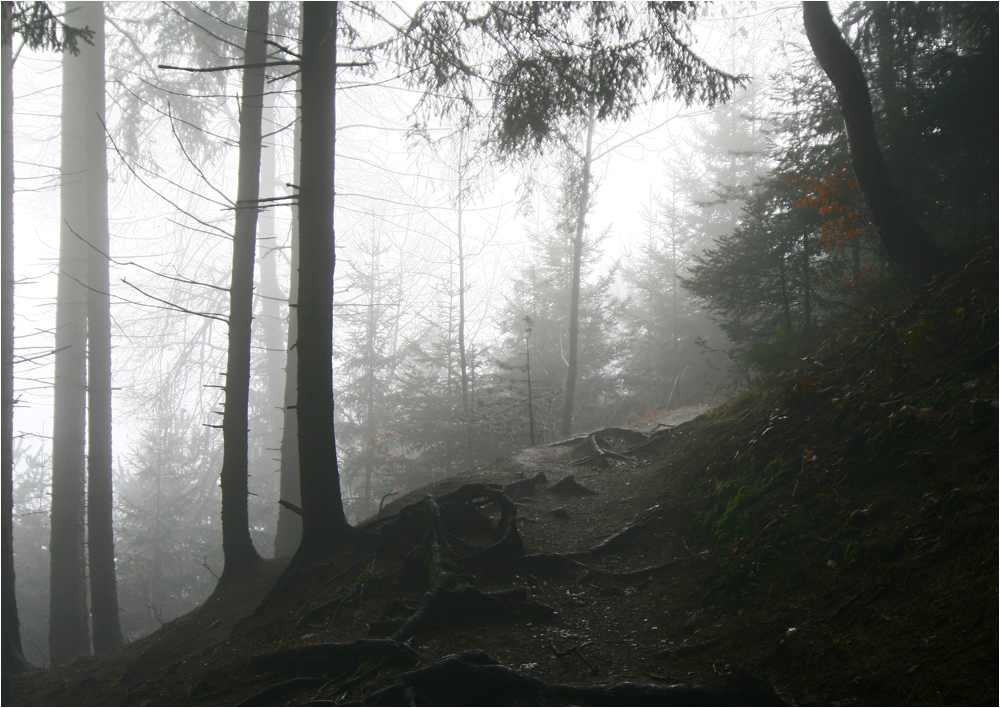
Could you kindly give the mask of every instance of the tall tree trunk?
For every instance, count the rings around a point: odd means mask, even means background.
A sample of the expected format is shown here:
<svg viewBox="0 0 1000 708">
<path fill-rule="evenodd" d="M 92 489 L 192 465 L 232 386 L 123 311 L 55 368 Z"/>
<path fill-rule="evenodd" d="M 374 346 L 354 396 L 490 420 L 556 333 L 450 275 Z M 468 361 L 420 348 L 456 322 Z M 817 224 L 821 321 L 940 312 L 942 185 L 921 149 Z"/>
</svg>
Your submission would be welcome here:
<svg viewBox="0 0 1000 708">
<path fill-rule="evenodd" d="M 531 363 L 530 365 L 530 337 L 532 329 L 530 318 L 526 317 L 529 326 L 526 330 L 525 348 L 526 352 L 526 368 L 527 398 L 529 429 L 529 438 L 530 446 L 534 447 L 536 445 L 535 428 L 533 405 Z"/>
<path fill-rule="evenodd" d="M 782 311 L 786 334 L 790 336 L 793 331 L 793 323 L 791 315 L 791 309 L 789 287 L 786 271 L 785 258 L 786 254 L 784 248 L 777 253 L 779 269 L 779 279 Z"/>
<path fill-rule="evenodd" d="M 299 272 L 299 203 L 292 201 L 289 291 L 288 296 L 289 307 L 283 407 L 283 418 L 280 463 L 280 499 L 297 507 L 301 507 L 300 483 L 298 457 L 297 364 L 298 317 L 297 311 Z M 300 515 L 281 505 L 278 511 L 277 529 L 275 539 L 275 557 L 291 556 L 298 547 L 301 538 L 302 522 Z M 297 185 L 301 183 L 300 172 L 301 150 L 301 118 L 295 121 L 294 131 L 293 182 Z M 297 75 L 297 88 L 301 84 Z"/>
<path fill-rule="evenodd" d="M 472 430 L 469 401 L 469 383 L 466 353 L 465 328 L 466 323 L 465 302 L 465 259 L 463 237 L 463 188 L 464 166 L 463 161 L 464 133 L 459 136 L 460 141 L 458 170 L 457 215 L 458 265 L 459 273 L 459 307 L 458 336 L 463 414 L 466 436 L 466 469 L 471 468 L 474 464 L 472 440 Z"/>
<path fill-rule="evenodd" d="M 56 313 L 50 558 L 50 585 L 49 647 L 52 664 L 59 666 L 90 650 L 90 634 L 88 618 L 85 540 L 85 443 L 87 304 L 87 247 L 92 199 L 90 184 L 100 178 L 90 173 L 87 122 L 80 119 L 81 115 L 94 115 L 103 103 L 103 90 L 95 93 L 88 76 L 91 57 L 99 51 L 94 47 L 81 45 L 79 57 L 64 52 L 61 132 L 60 247 Z M 96 27 L 101 21 L 101 5 L 84 2 L 66 3 L 67 21 L 76 26 Z"/>
<path fill-rule="evenodd" d="M 835 87 L 843 115 L 855 174 L 860 188 L 866 199 L 879 232 L 884 250 L 889 258 L 919 282 L 926 282 L 941 268 L 941 260 L 938 249 L 927 232 L 920 227 L 905 206 L 890 176 L 877 141 L 869 91 L 860 63 L 835 24 L 827 2 L 803 2 L 803 13 L 805 30 L 817 60 Z"/>
<path fill-rule="evenodd" d="M 363 376 L 365 381 L 365 400 L 366 406 L 364 424 L 367 450 L 364 456 L 364 480 L 360 515 L 361 519 L 367 518 L 374 510 L 372 489 L 376 439 L 378 428 L 378 422 L 375 417 L 375 385 L 377 373 L 375 346 L 375 338 L 378 325 L 375 308 L 381 305 L 380 237 L 377 228 L 375 210 L 372 211 L 372 235 L 370 245 L 368 271 L 369 275 L 367 313 L 365 323 L 365 343 Z"/>
<path fill-rule="evenodd" d="M 812 293 L 810 273 L 811 257 L 809 246 L 809 237 L 808 233 L 803 233 L 802 238 L 802 277 L 803 299 L 803 345 L 808 346 L 812 335 Z"/>
<path fill-rule="evenodd" d="M 2 461 L 3 469 L 2 492 L 2 596 L 2 630 L 3 634 L 2 655 L 2 703 L 8 703 L 9 673 L 31 668 L 23 655 L 16 599 L 13 542 L 13 420 L 14 395 L 13 352 L 14 319 L 13 198 L 14 186 L 13 147 L 13 113 L 12 2 L 2 2 L 2 111 L 2 248 L 2 358 Z"/>
<path fill-rule="evenodd" d="M 334 547 L 350 530 L 343 508 L 335 442 L 332 355 L 333 278 L 335 265 L 334 206 L 336 49 L 338 2 L 304 2 L 303 6 L 302 85 L 301 93 L 302 131 L 301 174 L 299 204 L 300 232 L 300 255 L 298 316 L 298 401 L 299 455 L 303 525 L 299 554 L 303 556 L 322 553 Z"/>
<path fill-rule="evenodd" d="M 263 456 L 258 473 L 269 478 L 275 471 L 274 464 L 280 455 L 284 385 L 284 335 L 281 317 L 281 302 L 284 296 L 278 281 L 277 268 L 278 249 L 275 231 L 275 205 L 272 201 L 267 208 L 262 209 L 258 218 L 257 259 L 259 278 L 257 323 L 261 329 L 264 348 L 264 412 L 262 424 Z M 261 178 L 260 195 L 261 199 L 274 197 L 276 193 L 275 161 L 276 141 L 274 118 L 274 94 L 267 90 L 264 97 L 262 125 L 263 139 L 260 174 Z"/>
<path fill-rule="evenodd" d="M 248 413 L 254 269 L 259 191 L 261 132 L 265 70 L 260 67 L 244 69 L 242 107 L 240 117 L 239 166 L 230 301 L 228 359 L 226 378 L 226 400 L 223 422 L 224 449 L 221 477 L 223 550 L 226 565 L 220 580 L 224 582 L 255 564 L 260 558 L 250 537 L 248 511 Z M 268 17 L 268 2 L 249 3 L 244 60 L 247 65 L 260 65 L 265 61 Z"/>
<path fill-rule="evenodd" d="M 109 264 L 108 175 L 106 159 L 105 120 L 105 47 L 103 3 L 92 3 L 89 7 L 93 12 L 93 47 L 85 54 L 92 107 L 97 111 L 83 113 L 82 122 L 88 135 L 87 142 L 90 163 L 88 185 L 91 191 L 88 231 L 88 276 L 87 307 L 88 339 L 88 461 L 87 525 L 93 641 L 95 653 L 102 653 L 123 646 L 119 616 L 113 532 L 111 336 Z"/>
<path fill-rule="evenodd" d="M 568 437 L 572 432 L 572 424 L 575 401 L 575 393 L 578 365 L 579 313 L 583 241 L 590 196 L 592 149 L 593 136 L 596 128 L 596 105 L 592 102 L 589 113 L 585 149 L 582 165 L 581 185 L 573 246 L 572 280 L 569 325 L 568 360 L 564 405 L 561 429 L 561 436 Z"/>
</svg>

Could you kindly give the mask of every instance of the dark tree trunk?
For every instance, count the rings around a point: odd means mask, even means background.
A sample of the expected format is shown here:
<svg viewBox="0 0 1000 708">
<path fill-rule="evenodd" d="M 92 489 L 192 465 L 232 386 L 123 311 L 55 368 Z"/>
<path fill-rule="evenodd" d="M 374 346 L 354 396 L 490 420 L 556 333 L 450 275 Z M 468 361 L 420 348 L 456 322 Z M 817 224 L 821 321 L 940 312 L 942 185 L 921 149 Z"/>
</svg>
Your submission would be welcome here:
<svg viewBox="0 0 1000 708">
<path fill-rule="evenodd" d="M 876 136 L 870 96 L 861 66 L 856 56 L 847 44 L 833 20 L 827 2 L 803 2 L 803 13 L 805 30 L 817 60 L 835 87 L 844 118 L 855 175 L 868 204 L 881 237 L 883 247 L 888 257 L 919 282 L 925 282 L 940 269 L 941 260 L 938 249 L 927 232 L 920 227 L 906 208 L 893 182 L 882 155 Z"/>
<path fill-rule="evenodd" d="M 297 310 L 299 267 L 299 205 L 293 201 L 292 207 L 289 292 L 288 296 L 289 306 L 283 409 L 283 421 L 280 460 L 280 499 L 299 507 L 301 503 L 298 457 L 297 392 Z M 295 552 L 301 539 L 302 522 L 300 516 L 284 506 L 279 506 L 275 540 L 275 557 L 289 556 Z M 294 130 L 294 183 L 300 185 L 301 121 L 297 119 Z"/>
<path fill-rule="evenodd" d="M 88 231 L 88 280 L 87 303 L 88 340 L 88 462 L 87 523 L 93 641 L 95 653 L 102 653 L 123 646 L 119 617 L 113 529 L 111 340 L 109 262 L 108 177 L 106 158 L 104 87 L 105 81 L 104 64 L 105 48 L 103 3 L 92 3 L 94 19 L 92 24 L 94 47 L 85 53 L 90 86 L 91 104 L 82 115 L 90 161 L 88 185 L 91 191 Z"/>
<path fill-rule="evenodd" d="M 592 103 L 588 120 L 586 141 L 582 167 L 581 186 L 573 245 L 572 279 L 569 324 L 568 360 L 563 414 L 560 434 L 566 438 L 572 434 L 572 425 L 575 402 L 575 391 L 578 367 L 579 313 L 583 242 L 590 197 L 590 189 L 593 135 L 596 127 L 596 106 Z"/>
<path fill-rule="evenodd" d="M 779 285 L 780 289 L 782 313 L 785 326 L 786 334 L 791 335 L 793 331 L 793 327 L 788 280 L 786 272 L 785 257 L 785 252 L 783 249 L 777 253 L 779 270 Z"/>
<path fill-rule="evenodd" d="M 338 3 L 304 2 L 303 7 L 302 79 L 301 92 L 302 136 L 300 194 L 299 199 L 300 245 L 298 317 L 298 398 L 299 456 L 303 525 L 299 554 L 312 555 L 332 549 L 350 530 L 343 508 L 335 443 L 332 362 L 333 277 L 335 264 L 334 209 L 336 46 Z"/>
<path fill-rule="evenodd" d="M 64 52 L 61 132 L 60 249 L 56 312 L 51 514 L 49 647 L 52 664 L 59 666 L 90 650 L 90 635 L 88 618 L 85 540 L 85 447 L 87 306 L 86 301 L 88 223 L 92 199 L 89 183 L 100 178 L 89 173 L 88 144 L 90 134 L 80 116 L 94 113 L 103 98 L 102 87 L 95 90 L 88 75 L 89 57 L 99 50 L 90 46 L 81 46 L 79 57 Z M 66 19 L 75 26 L 95 26 L 101 21 L 100 6 L 93 3 L 75 2 L 66 4 Z"/>
<path fill-rule="evenodd" d="M 16 599 L 13 542 L 13 409 L 14 404 L 13 349 L 14 321 L 13 197 L 14 181 L 13 153 L 12 22 L 12 3 L 2 2 L 2 110 L 2 249 L 2 371 L 2 462 L 3 466 L 2 497 L 2 592 L 2 673 L 3 679 L 2 702 L 7 704 L 9 675 L 13 672 L 31 668 L 23 656 Z"/>
<path fill-rule="evenodd" d="M 239 167 L 230 302 L 228 356 L 226 379 L 226 400 L 223 423 L 224 448 L 221 478 L 223 551 L 225 560 L 222 582 L 241 573 L 260 560 L 249 533 L 248 503 L 248 411 L 254 270 L 259 190 L 262 115 L 265 72 L 263 68 L 244 69 L 242 108 L 240 118 Z M 268 2 L 255 2 L 248 5 L 245 64 L 258 65 L 265 61 L 268 17 Z"/>
<path fill-rule="evenodd" d="M 809 235 L 803 232 L 802 239 L 802 279 L 803 301 L 803 335 L 804 343 L 807 347 L 812 337 L 812 296 L 810 272 L 811 260 L 811 256 L 809 248 Z"/>
</svg>

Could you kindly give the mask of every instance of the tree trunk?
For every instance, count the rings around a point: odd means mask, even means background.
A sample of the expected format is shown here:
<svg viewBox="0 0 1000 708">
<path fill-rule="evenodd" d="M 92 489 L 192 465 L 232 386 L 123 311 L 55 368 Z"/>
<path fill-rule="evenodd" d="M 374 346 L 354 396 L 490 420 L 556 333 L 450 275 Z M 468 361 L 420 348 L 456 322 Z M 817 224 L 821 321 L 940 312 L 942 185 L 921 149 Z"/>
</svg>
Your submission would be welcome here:
<svg viewBox="0 0 1000 708">
<path fill-rule="evenodd" d="M 88 183 L 99 177 L 88 173 L 88 132 L 80 116 L 90 114 L 103 94 L 92 96 L 88 80 L 88 56 L 98 49 L 81 45 L 79 57 L 64 52 L 61 135 L 60 248 L 56 312 L 51 513 L 49 647 L 52 664 L 59 666 L 90 650 L 90 635 L 88 618 L 85 541 L 85 450 L 87 309 L 86 298 L 88 225 L 91 196 Z M 66 4 L 66 16 L 74 25 L 94 27 L 100 20 L 99 7 L 87 2 L 75 2 Z"/>
<path fill-rule="evenodd" d="M 230 303 L 228 355 L 226 378 L 226 400 L 223 422 L 224 450 L 221 476 L 223 549 L 225 564 L 221 582 L 242 572 L 260 560 L 249 533 L 248 503 L 248 411 L 254 268 L 259 191 L 261 144 L 261 129 L 265 72 L 263 68 L 244 69 L 242 107 L 240 119 L 239 165 Z M 268 2 L 249 3 L 244 59 L 247 65 L 259 65 L 265 61 L 268 17 Z"/>
<path fill-rule="evenodd" d="M 464 168 L 463 159 L 464 133 L 459 136 L 460 142 L 458 172 L 457 207 L 457 235 L 459 279 L 459 309 L 458 336 L 463 416 L 466 435 L 466 469 L 471 468 L 474 464 L 472 440 L 472 429 L 469 402 L 469 381 L 466 354 L 465 327 L 466 323 L 465 306 L 465 261 L 463 237 L 463 186 Z"/>
<path fill-rule="evenodd" d="M 877 141 L 868 87 L 859 61 L 844 39 L 833 20 L 827 2 L 803 2 L 803 13 L 805 30 L 817 60 L 835 87 L 844 118 L 853 165 L 859 187 L 865 196 L 881 237 L 883 247 L 888 257 L 919 282 L 925 282 L 940 270 L 941 260 L 938 249 L 927 232 L 920 227 L 906 208 L 890 176 Z"/>
<path fill-rule="evenodd" d="M 561 429 L 561 435 L 567 437 L 571 435 L 578 364 L 579 312 L 583 240 L 590 195 L 592 148 L 593 137 L 596 126 L 596 106 L 592 103 L 589 114 L 585 150 L 582 166 L 582 183 L 573 246 L 573 265 L 569 325 L 568 360 L 564 405 Z"/>
<path fill-rule="evenodd" d="M 290 268 L 288 300 L 289 306 L 283 409 L 283 420 L 280 459 L 280 499 L 290 503 L 297 507 L 301 507 L 298 455 L 297 394 L 297 309 L 299 270 L 299 206 L 294 200 L 291 205 L 292 218 L 291 223 Z M 298 547 L 301 537 L 302 522 L 300 516 L 281 504 L 279 508 L 274 553 L 276 557 L 292 555 Z M 294 131 L 293 182 L 297 185 L 301 183 L 300 172 L 301 150 L 301 119 L 295 121 Z M 300 87 L 299 76 L 296 83 Z"/>
<path fill-rule="evenodd" d="M 8 703 L 9 673 L 31 668 L 23 655 L 16 599 L 13 542 L 13 419 L 14 393 L 13 361 L 14 311 L 13 206 L 14 176 L 13 157 L 12 20 L 12 3 L 4 2 L 2 6 L 2 115 L 2 249 L 2 364 L 2 393 L 3 407 L 2 430 L 2 462 L 3 466 L 2 497 L 3 524 L 2 529 L 2 622 L 3 642 L 2 647 L 3 703 Z"/>
<path fill-rule="evenodd" d="M 302 83 L 301 93 L 302 131 L 301 174 L 299 203 L 300 237 L 299 300 L 296 310 L 298 319 L 298 398 L 299 456 L 303 525 L 299 555 L 319 554 L 331 549 L 347 534 L 350 527 L 344 515 L 335 443 L 332 356 L 333 277 L 335 265 L 334 206 L 336 47 L 338 2 L 304 2 L 303 6 Z"/>
<path fill-rule="evenodd" d="M 90 575 L 91 610 L 94 652 L 101 653 L 120 647 L 123 643 L 119 617 L 113 530 L 111 332 L 109 265 L 108 180 L 104 118 L 105 74 L 104 60 L 105 47 L 103 2 L 89 5 L 94 17 L 91 27 L 95 46 L 84 54 L 89 81 L 88 94 L 91 103 L 82 116 L 90 162 L 88 184 L 91 193 L 88 229 L 88 272 L 87 311 L 88 333 L 88 485 L 87 503 L 88 555 Z"/>
<path fill-rule="evenodd" d="M 777 253 L 778 259 L 781 302 L 782 311 L 786 334 L 791 335 L 793 331 L 793 324 L 791 314 L 789 287 L 787 280 L 785 261 L 785 250 L 783 249 Z"/>
<path fill-rule="evenodd" d="M 812 295 L 810 274 L 811 256 L 809 248 L 809 235 L 803 232 L 802 239 L 802 277 L 803 299 L 803 345 L 808 346 L 812 335 Z"/>
</svg>

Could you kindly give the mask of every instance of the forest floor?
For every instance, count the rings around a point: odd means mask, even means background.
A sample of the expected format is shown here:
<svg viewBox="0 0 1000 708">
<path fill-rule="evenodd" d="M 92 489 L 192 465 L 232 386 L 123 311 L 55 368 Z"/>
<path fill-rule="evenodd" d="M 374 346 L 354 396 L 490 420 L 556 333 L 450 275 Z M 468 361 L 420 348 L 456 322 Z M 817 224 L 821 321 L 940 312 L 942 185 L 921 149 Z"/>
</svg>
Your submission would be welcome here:
<svg viewBox="0 0 1000 708">
<path fill-rule="evenodd" d="M 266 561 L 246 580 L 217 592 L 204 606 L 114 653 L 17 678 L 13 703 L 51 705 L 617 704 L 990 705 L 998 704 L 998 557 L 997 262 L 994 248 L 898 307 L 871 308 L 827 333 L 816 354 L 710 411 L 678 411 L 634 429 L 611 428 L 569 443 L 534 447 L 465 472 L 389 503 L 338 555 L 299 571 L 294 581 L 252 617 L 287 561 Z"/>
</svg>

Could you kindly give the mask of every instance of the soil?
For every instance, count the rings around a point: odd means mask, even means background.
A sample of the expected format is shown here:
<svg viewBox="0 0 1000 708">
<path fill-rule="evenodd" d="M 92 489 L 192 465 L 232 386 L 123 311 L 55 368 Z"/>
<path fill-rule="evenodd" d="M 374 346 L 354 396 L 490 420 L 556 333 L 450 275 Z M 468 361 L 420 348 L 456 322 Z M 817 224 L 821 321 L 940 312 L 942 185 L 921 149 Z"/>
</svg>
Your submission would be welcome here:
<svg viewBox="0 0 1000 708">
<path fill-rule="evenodd" d="M 873 308 L 827 333 L 815 355 L 716 408 L 678 410 L 634 428 L 599 431 L 598 446 L 616 453 L 599 465 L 586 440 L 526 449 L 392 501 L 339 554 L 298 571 L 288 589 L 251 618 L 287 560 L 265 561 L 250 576 L 218 592 L 201 608 L 115 653 L 17 677 L 12 703 L 36 705 L 288 705 L 366 702 L 425 704 L 649 704 L 748 702 L 830 705 L 996 705 L 998 701 L 997 271 L 995 249 L 897 307 Z M 742 691 L 750 693 L 656 693 L 666 687 Z M 568 491 L 551 488 L 572 474 L 577 485 Z M 568 687 L 612 687 L 573 695 Z"/>
</svg>

